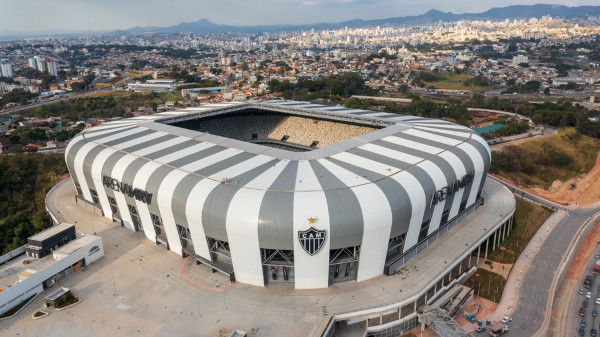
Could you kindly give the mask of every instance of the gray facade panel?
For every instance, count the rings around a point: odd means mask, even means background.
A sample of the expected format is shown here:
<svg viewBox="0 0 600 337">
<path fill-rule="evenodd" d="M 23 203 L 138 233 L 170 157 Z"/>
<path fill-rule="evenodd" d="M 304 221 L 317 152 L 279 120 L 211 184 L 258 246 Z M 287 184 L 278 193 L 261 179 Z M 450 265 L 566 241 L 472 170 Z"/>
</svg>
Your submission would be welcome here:
<svg viewBox="0 0 600 337">
<path fill-rule="evenodd" d="M 459 148 L 455 147 L 449 150 L 449 151 L 458 157 L 464 166 L 467 173 L 474 172 L 475 168 L 473 163 L 473 159 L 464 151 Z M 473 186 L 472 182 L 463 188 L 464 190 L 462 198 L 461 203 L 467 201 L 472 187 Z M 467 207 L 470 205 L 466 205 Z"/>
<path fill-rule="evenodd" d="M 341 181 L 333 174 L 316 161 L 309 161 L 309 162 L 323 189 L 326 197 L 329 215 L 330 231 L 330 249 L 336 249 L 361 245 L 362 241 L 364 226 L 361 206 L 355 194 Z"/>
<path fill-rule="evenodd" d="M 84 159 L 83 164 L 83 174 L 89 188 L 98 191 L 99 188 L 103 188 L 100 186 L 95 186 L 93 179 L 91 169 L 92 171 L 92 166 L 95 159 L 100 152 L 106 148 L 96 145 L 89 151 Z M 88 200 L 91 201 L 93 200 Z"/>
<path fill-rule="evenodd" d="M 484 146 L 484 145 L 477 141 L 473 139 L 471 139 L 467 142 L 476 148 L 480 154 L 483 161 L 484 167 L 484 173 L 487 173 L 489 169 L 490 163 L 490 154 Z M 482 174 L 482 175 L 479 187 L 478 194 L 480 194 L 482 190 L 486 178 L 486 174 Z"/>
<path fill-rule="evenodd" d="M 293 210 L 294 192 L 275 192 L 283 190 L 293 190 L 293 188 L 289 189 L 288 186 L 292 186 L 296 179 L 297 174 L 298 162 L 292 160 L 284 169 L 281 173 L 271 185 L 265 194 L 262 201 L 259 213 L 258 234 L 259 244 L 260 248 L 293 250 L 293 242 L 294 238 L 293 227 Z"/>
<path fill-rule="evenodd" d="M 138 132 L 134 134 L 130 135 L 114 140 L 102 143 L 106 146 L 109 147 L 117 145 L 128 141 L 135 140 L 148 135 L 155 133 L 153 130 L 143 130 L 145 131 Z"/>
<path fill-rule="evenodd" d="M 174 219 L 177 224 L 184 227 L 189 227 L 187 220 L 186 211 L 186 207 L 189 197 L 189 195 L 196 184 L 200 182 L 202 178 L 196 175 L 189 174 L 182 179 L 177 186 L 174 191 L 172 201 L 171 200 Z"/>
<path fill-rule="evenodd" d="M 412 214 L 412 209 L 410 200 L 408 196 L 407 192 L 401 184 L 391 178 L 387 177 L 354 165 L 349 164 L 329 157 L 330 161 L 341 167 L 362 177 L 370 177 L 374 180 L 377 180 L 376 185 L 381 189 L 389 203 L 390 208 L 392 212 L 392 220 L 391 237 L 395 237 L 408 231 Z"/>
<path fill-rule="evenodd" d="M 146 155 L 145 157 L 154 160 L 162 157 L 176 152 L 192 146 L 196 144 L 198 144 L 198 142 L 193 140 L 188 140 L 179 144 L 160 150 Z"/>
<path fill-rule="evenodd" d="M 432 154 L 413 148 L 405 146 L 400 145 L 393 143 L 381 140 L 373 142 L 371 142 L 375 145 L 381 146 L 389 149 L 392 150 L 404 153 L 424 159 L 433 156 Z"/>
<path fill-rule="evenodd" d="M 66 155 L 66 163 L 74 182 L 74 183 L 79 184 L 79 179 L 85 179 L 82 177 L 78 177 L 75 171 L 74 161 L 77 154 L 81 148 L 81 147 L 87 143 L 85 140 L 81 140 L 70 147 L 68 152 Z"/>
<path fill-rule="evenodd" d="M 163 217 L 160 212 L 157 201 L 158 191 L 161 184 L 169 173 L 173 171 L 173 169 L 169 167 L 165 166 L 160 166 L 153 172 L 147 182 L 145 190 L 153 195 L 153 200 L 148 206 L 150 213 L 158 216 Z"/>
<path fill-rule="evenodd" d="M 196 171 L 196 173 L 206 177 L 216 174 L 224 170 L 241 163 L 254 157 L 254 155 L 246 152 L 242 152 L 233 156 L 216 163 Z M 249 182 L 241 179 L 234 179 L 231 177 L 217 177 L 217 179 L 226 178 L 230 178 L 234 184 L 238 180 L 240 185 Z"/>
<path fill-rule="evenodd" d="M 133 184 L 135 177 L 143 165 L 145 165 L 148 161 L 142 158 L 137 158 L 126 167 L 125 172 L 121 181 L 133 186 Z M 136 206 L 135 197 L 131 197 L 126 194 L 124 194 L 127 204 L 132 206 Z M 152 199 L 150 203 L 156 202 L 156 195 L 152 195 Z"/>
<path fill-rule="evenodd" d="M 430 161 L 437 166 L 438 166 L 443 173 L 446 179 L 446 186 L 448 186 L 457 180 L 457 178 L 453 168 L 447 161 L 440 157 L 431 157 Z M 444 207 L 444 211 L 450 210 L 452 206 L 454 199 L 455 194 L 450 194 L 446 199 Z M 462 177 L 457 177 L 460 178 Z"/>
<path fill-rule="evenodd" d="M 241 187 L 269 169 L 278 161 L 272 160 L 240 175 L 230 178 L 232 184 L 220 184 L 211 191 L 207 198 L 202 210 L 202 219 L 206 236 L 224 241 L 228 241 L 227 237 L 226 226 L 227 215 L 229 206 L 235 194 L 240 190 L 240 185 Z"/>
<path fill-rule="evenodd" d="M 95 135 L 95 134 L 96 133 L 92 132 L 85 131 L 83 135 L 87 141 L 94 141 L 101 138 L 112 136 L 118 134 L 127 132 L 132 130 L 138 128 L 137 125 L 132 125 L 131 127 L 125 128 L 116 128 L 117 130 L 109 132 L 104 133 L 99 135 Z M 100 128 L 96 131 L 104 131 L 106 130 Z"/>
<path fill-rule="evenodd" d="M 113 153 L 104 161 L 101 172 L 102 175 L 112 176 L 112 171 L 118 160 L 125 156 L 126 153 L 118 152 Z M 103 186 L 108 198 L 109 197 L 115 198 L 115 192 L 112 188 Z M 129 211 L 127 210 L 119 210 L 120 213 Z"/>
<path fill-rule="evenodd" d="M 161 143 L 175 138 L 177 137 L 173 135 L 164 135 L 137 145 L 132 146 L 127 148 L 124 148 L 123 151 L 129 152 L 133 152 L 141 150 Z"/>
</svg>

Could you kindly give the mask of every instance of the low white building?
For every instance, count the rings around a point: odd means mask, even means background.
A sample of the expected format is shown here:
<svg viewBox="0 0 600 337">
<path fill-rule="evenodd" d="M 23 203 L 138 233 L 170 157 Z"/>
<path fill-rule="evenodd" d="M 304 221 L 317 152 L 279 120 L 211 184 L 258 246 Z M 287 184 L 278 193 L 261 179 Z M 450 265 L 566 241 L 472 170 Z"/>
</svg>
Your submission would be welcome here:
<svg viewBox="0 0 600 337">
<path fill-rule="evenodd" d="M 0 269 L 0 285 L 6 287 L 0 294 L 0 314 L 9 310 L 31 297 L 39 294 L 53 286 L 59 281 L 69 276 L 73 273 L 91 264 L 104 255 L 102 239 L 96 236 L 77 234 L 78 238 L 56 250 L 52 254 L 41 259 L 32 259 L 25 255 L 3 265 Z"/>
</svg>

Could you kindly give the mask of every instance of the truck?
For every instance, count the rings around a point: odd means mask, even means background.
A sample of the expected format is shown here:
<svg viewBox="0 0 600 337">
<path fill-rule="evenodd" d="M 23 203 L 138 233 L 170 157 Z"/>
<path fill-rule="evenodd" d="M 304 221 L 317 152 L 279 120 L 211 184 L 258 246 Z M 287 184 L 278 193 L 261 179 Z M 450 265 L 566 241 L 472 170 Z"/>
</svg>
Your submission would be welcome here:
<svg viewBox="0 0 600 337">
<path fill-rule="evenodd" d="M 598 275 L 600 271 L 600 260 L 597 260 L 593 268 L 593 274 Z"/>
<path fill-rule="evenodd" d="M 593 279 L 591 275 L 586 275 L 586 277 L 584 283 L 584 287 L 587 289 L 589 289 L 591 286 Z"/>
<path fill-rule="evenodd" d="M 499 322 L 489 328 L 489 332 L 490 336 L 494 337 L 499 336 L 505 333 L 509 330 L 508 326 L 503 323 Z"/>
</svg>

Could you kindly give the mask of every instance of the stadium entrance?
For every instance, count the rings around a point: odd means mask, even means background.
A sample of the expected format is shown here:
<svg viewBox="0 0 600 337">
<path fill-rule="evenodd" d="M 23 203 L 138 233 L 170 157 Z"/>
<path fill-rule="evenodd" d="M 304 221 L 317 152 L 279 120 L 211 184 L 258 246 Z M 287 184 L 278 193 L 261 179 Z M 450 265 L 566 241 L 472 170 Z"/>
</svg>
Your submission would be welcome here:
<svg viewBox="0 0 600 337">
<path fill-rule="evenodd" d="M 356 280 L 358 267 L 359 256 L 360 250 L 360 246 L 353 247 L 349 247 L 330 251 L 329 278 L 329 284 L 337 283 L 352 280 Z"/>
<path fill-rule="evenodd" d="M 261 253 L 263 262 L 263 271 L 265 280 L 265 284 L 282 285 L 294 287 L 295 283 L 294 263 L 294 252 L 291 250 L 283 250 L 261 249 Z"/>
</svg>

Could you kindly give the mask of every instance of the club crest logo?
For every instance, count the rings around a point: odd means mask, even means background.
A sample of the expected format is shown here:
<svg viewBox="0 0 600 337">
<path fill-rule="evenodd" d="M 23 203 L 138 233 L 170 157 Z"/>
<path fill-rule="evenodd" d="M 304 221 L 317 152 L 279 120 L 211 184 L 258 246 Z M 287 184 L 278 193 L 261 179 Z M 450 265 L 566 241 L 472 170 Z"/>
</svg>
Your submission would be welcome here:
<svg viewBox="0 0 600 337">
<path fill-rule="evenodd" d="M 298 231 L 298 238 L 301 246 L 308 254 L 312 256 L 318 252 L 322 247 L 325 242 L 326 230 L 318 230 L 312 227 L 305 231 Z M 314 223 L 314 219 L 312 217 L 309 221 L 309 223 Z"/>
</svg>

